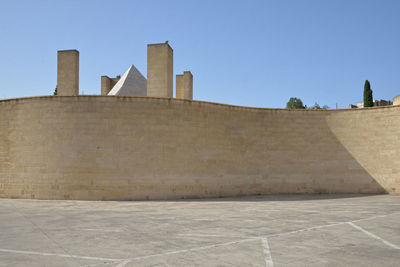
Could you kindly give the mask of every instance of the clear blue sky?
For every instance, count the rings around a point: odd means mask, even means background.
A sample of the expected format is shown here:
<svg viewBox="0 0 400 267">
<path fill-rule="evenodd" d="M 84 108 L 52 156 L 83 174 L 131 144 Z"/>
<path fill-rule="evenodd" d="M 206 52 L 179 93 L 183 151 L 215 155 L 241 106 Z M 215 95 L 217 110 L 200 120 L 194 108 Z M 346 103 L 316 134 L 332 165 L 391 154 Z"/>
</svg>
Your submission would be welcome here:
<svg viewBox="0 0 400 267">
<path fill-rule="evenodd" d="M 0 0 L 0 98 L 5 98 L 52 94 L 56 85 L 57 50 L 77 48 L 80 52 L 80 91 L 86 94 L 100 94 L 100 76 L 122 74 L 133 63 L 146 77 L 146 44 L 168 41 L 174 50 L 174 75 L 190 69 L 194 75 L 194 99 L 257 107 L 284 107 L 290 97 L 299 97 L 309 106 L 316 102 L 334 107 L 337 102 L 340 108 L 362 100 L 364 80 L 370 80 L 375 99 L 391 99 L 400 93 L 400 1 L 378 0 L 323 0 L 261 1 L 205 0 L 114 1 L 36 1 Z"/>
</svg>

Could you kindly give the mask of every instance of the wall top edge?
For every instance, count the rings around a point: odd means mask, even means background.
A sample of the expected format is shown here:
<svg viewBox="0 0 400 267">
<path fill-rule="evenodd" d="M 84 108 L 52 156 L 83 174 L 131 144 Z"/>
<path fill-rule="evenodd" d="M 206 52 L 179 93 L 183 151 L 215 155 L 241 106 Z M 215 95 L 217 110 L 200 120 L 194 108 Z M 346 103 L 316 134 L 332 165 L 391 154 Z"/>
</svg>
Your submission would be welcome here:
<svg viewBox="0 0 400 267">
<path fill-rule="evenodd" d="M 59 50 L 56 52 L 70 52 L 79 53 L 79 51 L 75 49 L 68 49 L 66 50 Z"/>
<path fill-rule="evenodd" d="M 297 109 L 275 108 L 268 108 L 252 107 L 235 105 L 204 101 L 194 100 L 163 97 L 134 96 L 122 96 L 114 95 L 116 96 L 90 95 L 66 96 L 60 96 L 48 95 L 46 96 L 35 96 L 3 99 L 0 99 L 0 103 L 25 101 L 28 100 L 55 99 L 66 98 L 84 99 L 85 98 L 103 98 L 126 99 L 145 99 L 150 101 L 153 100 L 159 100 L 167 102 L 177 102 L 175 103 L 183 102 L 197 104 L 202 104 L 209 105 L 220 106 L 239 109 L 258 110 L 275 110 L 279 111 L 300 112 L 328 112 L 353 111 L 372 110 L 396 108 L 400 108 L 400 105 L 380 106 L 376 107 L 360 108 L 331 109 L 326 110 L 324 109 Z"/>
<path fill-rule="evenodd" d="M 171 46 L 170 46 L 168 42 L 163 42 L 165 43 L 157 43 L 151 44 L 147 44 L 148 48 L 150 46 L 168 46 L 169 48 L 169 49 L 173 50 Z"/>
</svg>

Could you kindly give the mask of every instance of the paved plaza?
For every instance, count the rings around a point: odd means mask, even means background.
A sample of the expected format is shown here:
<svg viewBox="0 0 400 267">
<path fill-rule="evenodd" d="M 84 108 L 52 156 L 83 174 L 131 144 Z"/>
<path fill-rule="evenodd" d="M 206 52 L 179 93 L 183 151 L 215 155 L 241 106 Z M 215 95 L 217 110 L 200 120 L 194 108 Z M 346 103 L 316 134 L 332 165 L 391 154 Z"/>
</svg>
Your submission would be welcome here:
<svg viewBox="0 0 400 267">
<path fill-rule="evenodd" d="M 118 202 L 18 200 L 10 199 L 0 199 L 0 266 L 188 266 L 400 266 L 400 197 L 384 195 L 282 195 L 199 200 L 170 201 Z"/>
</svg>

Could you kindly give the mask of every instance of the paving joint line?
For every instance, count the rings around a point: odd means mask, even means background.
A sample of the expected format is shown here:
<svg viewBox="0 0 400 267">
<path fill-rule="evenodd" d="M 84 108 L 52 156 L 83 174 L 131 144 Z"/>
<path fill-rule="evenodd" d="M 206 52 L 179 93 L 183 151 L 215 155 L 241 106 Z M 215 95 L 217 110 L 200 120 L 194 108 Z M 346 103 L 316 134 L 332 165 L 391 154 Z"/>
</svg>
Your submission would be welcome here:
<svg viewBox="0 0 400 267">
<path fill-rule="evenodd" d="M 132 261 L 156 257 L 158 257 L 167 255 L 183 253 L 187 252 L 198 251 L 211 248 L 222 246 L 235 244 L 257 240 L 261 240 L 265 238 L 285 235 L 294 234 L 300 232 L 329 227 L 347 224 L 353 221 L 347 221 L 345 222 L 339 222 L 337 223 L 318 226 L 292 231 L 285 233 L 276 234 L 263 236 L 256 236 L 245 239 L 238 240 L 224 243 L 219 243 L 212 245 L 205 246 L 188 249 L 173 251 L 167 252 L 165 253 L 153 254 L 145 256 L 141 256 L 128 259 L 126 259 Z M 354 221 L 359 221 L 368 220 L 376 218 L 385 217 L 395 214 L 400 212 L 396 212 L 390 214 L 374 216 L 366 218 L 355 220 Z"/>
<path fill-rule="evenodd" d="M 264 258 L 266 266 L 267 267 L 273 267 L 274 265 L 272 258 L 271 251 L 268 242 L 267 238 L 262 238 L 261 241 L 263 248 Z"/>
<path fill-rule="evenodd" d="M 368 231 L 357 225 L 356 225 L 352 222 L 348 222 L 348 224 L 352 226 L 354 228 L 364 233 L 373 238 L 382 242 L 388 246 L 394 249 L 400 250 L 400 247 L 378 236 Z"/>
<path fill-rule="evenodd" d="M 91 260 L 110 261 L 117 262 L 125 260 L 126 259 L 101 258 L 103 257 L 100 257 L 84 256 L 69 254 L 63 254 L 51 253 L 41 252 L 22 250 L 17 250 L 0 248 L 0 252 L 4 252 L 22 254 L 32 255 L 45 256 L 55 256 L 67 258 L 71 258 L 82 259 Z"/>
<path fill-rule="evenodd" d="M 150 258 L 176 254 L 202 250 L 216 247 L 236 244 L 258 240 L 262 240 L 269 237 L 273 237 L 287 235 L 323 228 L 346 224 L 354 225 L 353 222 L 368 220 L 383 217 L 385 217 L 396 214 L 400 212 L 395 212 L 390 214 L 374 216 L 366 218 L 355 220 L 330 224 L 311 227 L 288 232 L 269 235 L 263 236 L 256 236 L 238 240 L 222 243 L 220 243 L 204 246 L 187 249 L 166 252 L 164 253 L 154 254 L 123 259 L 116 259 L 96 257 L 86 256 L 82 256 L 67 254 L 45 253 L 30 251 L 25 251 L 8 249 L 4 249 L 0 248 L 0 252 L 6 252 L 15 253 L 36 255 L 49 256 L 55 256 L 78 259 L 97 260 L 110 261 L 120 263 L 117 266 L 121 267 L 132 261 L 145 259 Z M 399 249 L 396 245 L 389 243 L 392 245 Z"/>
<path fill-rule="evenodd" d="M 60 248 L 68 255 L 70 255 L 69 251 L 66 250 L 62 245 L 57 242 L 52 238 L 40 227 L 32 220 L 28 217 L 26 216 L 17 209 L 13 203 L 10 204 L 14 207 L 14 212 L 18 214 L 18 215 L 22 217 L 29 222 L 35 227 L 51 242 Z M 78 258 L 71 257 L 70 258 L 78 264 L 80 265 L 80 264 L 77 259 Z"/>
</svg>

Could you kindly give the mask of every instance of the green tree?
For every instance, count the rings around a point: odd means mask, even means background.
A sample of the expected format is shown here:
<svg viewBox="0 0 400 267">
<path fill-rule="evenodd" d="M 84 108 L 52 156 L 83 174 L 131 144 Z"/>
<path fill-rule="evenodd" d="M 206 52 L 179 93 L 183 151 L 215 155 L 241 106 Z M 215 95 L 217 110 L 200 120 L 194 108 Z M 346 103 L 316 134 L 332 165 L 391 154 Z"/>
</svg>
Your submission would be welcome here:
<svg viewBox="0 0 400 267">
<path fill-rule="evenodd" d="M 57 95 L 57 87 L 56 85 L 53 95 Z"/>
<path fill-rule="evenodd" d="M 289 101 L 287 103 L 286 108 L 291 109 L 305 109 L 306 107 L 304 106 L 302 101 L 301 100 L 301 99 L 295 97 L 291 97 Z"/>
<path fill-rule="evenodd" d="M 365 81 L 364 90 L 364 107 L 372 107 L 373 105 L 373 94 L 372 96 L 373 91 L 371 90 L 369 81 L 367 80 Z"/>
</svg>

